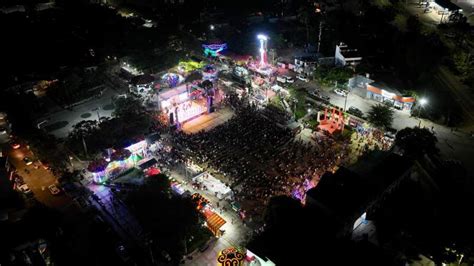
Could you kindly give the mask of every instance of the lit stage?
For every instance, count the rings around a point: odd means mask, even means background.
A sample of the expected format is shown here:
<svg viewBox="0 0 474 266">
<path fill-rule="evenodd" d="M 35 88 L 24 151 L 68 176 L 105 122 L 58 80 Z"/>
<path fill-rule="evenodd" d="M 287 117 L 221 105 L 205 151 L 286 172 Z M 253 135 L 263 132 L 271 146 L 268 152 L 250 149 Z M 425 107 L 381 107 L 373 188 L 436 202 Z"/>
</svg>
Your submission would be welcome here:
<svg viewBox="0 0 474 266">
<path fill-rule="evenodd" d="M 196 133 L 203 130 L 205 131 L 210 130 L 217 126 L 222 124 L 229 120 L 233 116 L 233 112 L 230 108 L 226 108 L 216 112 L 208 114 L 203 114 L 200 116 L 195 118 L 188 121 L 183 124 L 182 129 L 185 133 L 191 134 Z"/>
<path fill-rule="evenodd" d="M 207 105 L 206 98 L 199 89 L 196 89 L 196 86 L 192 84 L 183 84 L 175 88 L 170 89 L 160 93 L 159 98 L 159 102 L 160 108 L 165 115 L 169 118 L 171 124 L 174 124 L 175 121 L 182 123 L 196 117 L 200 116 L 208 111 Z"/>
</svg>

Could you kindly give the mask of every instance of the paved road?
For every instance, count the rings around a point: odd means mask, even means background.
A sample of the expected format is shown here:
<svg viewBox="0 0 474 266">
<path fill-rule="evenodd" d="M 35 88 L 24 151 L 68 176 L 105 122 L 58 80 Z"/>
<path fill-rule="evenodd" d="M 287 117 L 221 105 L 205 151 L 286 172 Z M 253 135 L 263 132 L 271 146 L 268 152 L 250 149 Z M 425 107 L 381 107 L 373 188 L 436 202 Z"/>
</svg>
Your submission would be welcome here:
<svg viewBox="0 0 474 266">
<path fill-rule="evenodd" d="M 48 186 L 56 183 L 56 177 L 49 171 L 42 168 L 35 169 L 32 165 L 27 166 L 23 160 L 24 157 L 34 158 L 32 152 L 22 145 L 22 147 L 16 150 L 11 150 L 9 154 L 11 164 L 15 166 L 19 175 L 22 176 L 25 182 L 32 191 L 37 200 L 49 207 L 62 210 L 72 204 L 72 200 L 63 193 L 56 195 L 52 195 L 48 189 Z"/>
<path fill-rule="evenodd" d="M 143 230 L 141 226 L 135 218 L 129 211 L 128 209 L 118 197 L 116 197 L 109 187 L 101 185 L 97 185 L 92 183 L 86 187 L 99 198 L 95 198 L 97 199 L 90 198 L 90 201 L 94 203 L 102 213 L 104 217 L 105 216 L 112 218 L 116 228 L 117 226 L 121 232 L 122 230 L 124 238 L 130 238 L 139 243 L 143 245 L 144 241 Z"/>
</svg>

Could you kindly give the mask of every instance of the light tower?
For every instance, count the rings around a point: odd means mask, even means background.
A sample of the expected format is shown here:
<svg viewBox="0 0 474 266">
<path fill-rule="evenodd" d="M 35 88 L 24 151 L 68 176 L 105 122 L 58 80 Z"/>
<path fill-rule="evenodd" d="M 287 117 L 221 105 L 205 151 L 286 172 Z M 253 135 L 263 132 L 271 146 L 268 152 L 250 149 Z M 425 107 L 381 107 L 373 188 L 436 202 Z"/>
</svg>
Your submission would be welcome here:
<svg viewBox="0 0 474 266">
<path fill-rule="evenodd" d="M 262 67 L 266 65 L 267 57 L 267 42 L 268 38 L 266 35 L 260 34 L 257 37 L 260 42 L 260 50 L 259 48 L 260 56 L 260 67 Z"/>
</svg>

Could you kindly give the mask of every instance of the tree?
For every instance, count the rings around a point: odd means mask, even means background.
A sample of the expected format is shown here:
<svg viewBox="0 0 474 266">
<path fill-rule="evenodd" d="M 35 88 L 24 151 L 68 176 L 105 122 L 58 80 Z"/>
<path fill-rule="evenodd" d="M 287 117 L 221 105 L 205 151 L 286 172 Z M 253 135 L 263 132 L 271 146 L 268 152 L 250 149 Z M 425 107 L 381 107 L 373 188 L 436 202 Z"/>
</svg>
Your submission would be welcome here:
<svg viewBox="0 0 474 266">
<path fill-rule="evenodd" d="M 208 230 L 202 227 L 203 217 L 196 208 L 195 203 L 189 198 L 171 195 L 170 182 L 166 175 L 160 174 L 148 178 L 146 183 L 137 190 L 129 193 L 126 202 L 143 226 L 150 234 L 159 249 L 167 251 L 175 260 L 180 260 L 185 253 L 186 247 L 183 241 L 189 242 L 190 239 L 200 234 L 201 230 Z"/>
<path fill-rule="evenodd" d="M 127 96 L 129 97 L 120 97 L 115 99 L 113 103 L 115 107 L 113 114 L 114 117 L 129 118 L 133 116 L 138 114 L 142 114 L 145 112 L 145 108 L 143 106 L 141 102 L 138 98 L 131 96 Z"/>
<path fill-rule="evenodd" d="M 54 173 L 60 174 L 66 171 L 67 168 L 69 155 L 62 147 L 63 143 L 59 143 L 58 139 L 52 135 L 45 134 L 41 131 L 37 131 L 30 137 L 31 148 L 36 156 L 45 164 L 49 165 Z"/>
<path fill-rule="evenodd" d="M 393 117 L 394 111 L 387 106 L 382 104 L 378 104 L 376 105 L 371 107 L 371 109 L 368 113 L 367 117 L 369 121 L 370 122 L 375 126 L 381 128 L 387 128 L 391 126 L 393 119 Z"/>
<path fill-rule="evenodd" d="M 414 158 L 419 158 L 426 154 L 437 154 L 440 152 L 436 146 L 437 141 L 438 141 L 436 137 L 429 129 L 425 128 L 416 127 L 414 128 L 406 128 L 399 131 L 396 136 L 395 143 L 397 146 L 404 150 L 404 154 L 409 157 Z"/>
</svg>

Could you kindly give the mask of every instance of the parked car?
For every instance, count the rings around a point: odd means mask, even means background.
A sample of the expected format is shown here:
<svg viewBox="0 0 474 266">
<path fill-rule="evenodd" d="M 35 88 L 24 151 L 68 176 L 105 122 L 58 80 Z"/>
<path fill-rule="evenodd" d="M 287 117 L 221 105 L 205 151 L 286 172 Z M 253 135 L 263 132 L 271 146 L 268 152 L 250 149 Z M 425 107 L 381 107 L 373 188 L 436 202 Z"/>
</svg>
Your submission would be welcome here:
<svg viewBox="0 0 474 266">
<path fill-rule="evenodd" d="M 14 182 L 18 185 L 21 185 L 25 183 L 22 177 L 16 174 L 14 174 L 13 177 Z"/>
<path fill-rule="evenodd" d="M 392 128 L 387 128 L 385 132 L 384 133 L 384 137 L 388 138 L 392 140 L 394 140 L 396 138 L 397 130 Z"/>
<path fill-rule="evenodd" d="M 81 197 L 77 197 L 72 200 L 79 206 L 79 207 L 83 209 L 87 209 L 89 206 L 88 202 L 82 198 Z"/>
<path fill-rule="evenodd" d="M 355 107 L 352 106 L 348 108 L 347 113 L 348 113 L 361 118 L 364 118 L 364 113 L 359 109 Z"/>
<path fill-rule="evenodd" d="M 300 80 L 305 82 L 309 82 L 308 76 L 307 78 L 305 75 L 300 74 L 295 77 Z"/>
<path fill-rule="evenodd" d="M 316 91 L 310 91 L 309 94 L 315 97 L 320 98 L 321 98 L 321 96 L 318 91 L 314 90 Z"/>
<path fill-rule="evenodd" d="M 21 147 L 21 146 L 18 142 L 12 141 L 10 144 L 10 145 L 12 148 L 13 149 L 17 149 Z"/>
<path fill-rule="evenodd" d="M 286 77 L 286 82 L 289 83 L 294 83 L 294 79 L 292 77 L 288 76 L 284 76 L 285 79 Z"/>
<path fill-rule="evenodd" d="M 116 248 L 116 252 L 122 260 L 122 261 L 126 262 L 130 260 L 131 257 L 130 256 L 126 248 L 123 244 L 119 244 Z"/>
<path fill-rule="evenodd" d="M 23 184 L 19 186 L 18 185 L 18 190 L 23 193 L 26 194 L 30 194 L 31 192 L 31 191 L 28 186 L 27 184 Z"/>
<path fill-rule="evenodd" d="M 340 89 L 335 89 L 334 91 L 337 95 L 344 96 L 344 97 L 347 96 L 348 92 L 348 91 Z"/>
<path fill-rule="evenodd" d="M 277 76 L 277 82 L 286 83 L 286 78 L 285 77 Z"/>
<path fill-rule="evenodd" d="M 165 260 L 169 262 L 171 261 L 171 257 L 170 256 L 167 252 L 163 250 L 161 253 L 161 255 Z"/>
<path fill-rule="evenodd" d="M 32 164 L 33 163 L 29 157 L 24 157 L 23 160 L 27 166 Z"/>
<path fill-rule="evenodd" d="M 53 185 L 48 186 L 49 191 L 50 189 L 51 194 L 56 195 L 58 195 L 61 191 L 56 185 L 52 184 Z"/>
</svg>

